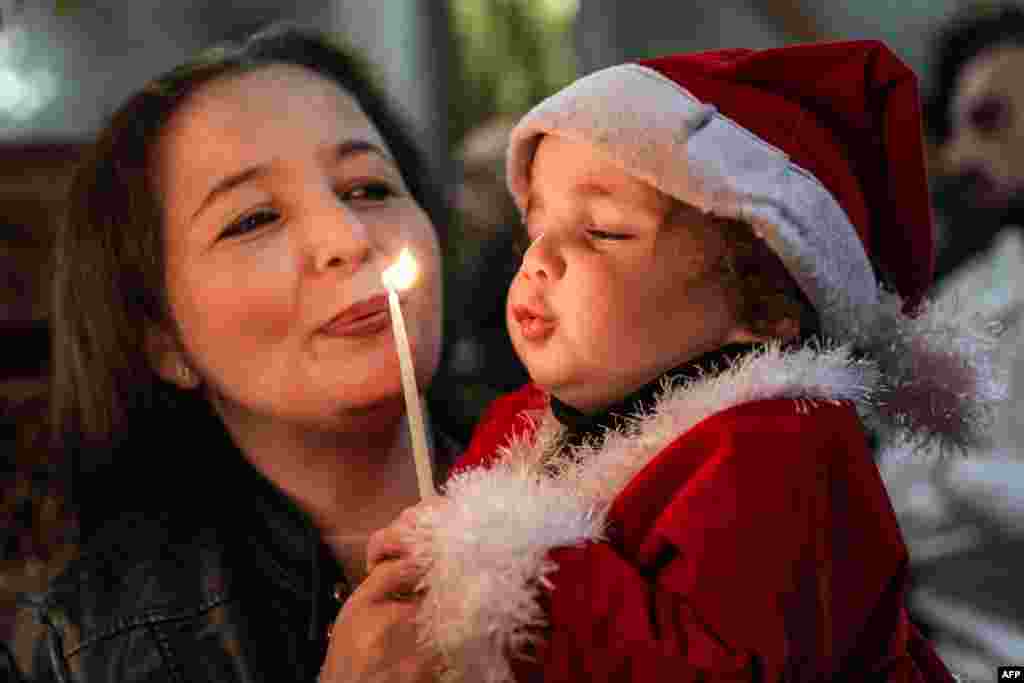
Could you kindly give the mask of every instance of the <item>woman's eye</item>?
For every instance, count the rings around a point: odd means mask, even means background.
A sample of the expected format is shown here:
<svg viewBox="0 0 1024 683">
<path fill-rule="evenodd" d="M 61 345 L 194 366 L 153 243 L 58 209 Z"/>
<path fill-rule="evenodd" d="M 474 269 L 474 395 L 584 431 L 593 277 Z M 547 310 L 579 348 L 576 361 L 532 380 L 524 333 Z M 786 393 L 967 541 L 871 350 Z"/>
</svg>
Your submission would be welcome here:
<svg viewBox="0 0 1024 683">
<path fill-rule="evenodd" d="M 339 194 L 344 200 L 354 200 L 383 201 L 396 195 L 391 186 L 385 183 L 366 183 L 368 184 L 359 185 L 345 191 L 340 191 Z"/>
<path fill-rule="evenodd" d="M 221 234 L 221 238 L 225 238 L 248 233 L 253 231 L 264 225 L 275 221 L 279 218 L 279 214 L 275 211 L 267 209 L 260 209 L 245 215 L 228 226 Z"/>
<path fill-rule="evenodd" d="M 603 240 L 625 240 L 630 239 L 631 235 L 620 233 L 616 233 L 595 229 L 588 229 L 587 232 L 592 238 Z"/>
</svg>

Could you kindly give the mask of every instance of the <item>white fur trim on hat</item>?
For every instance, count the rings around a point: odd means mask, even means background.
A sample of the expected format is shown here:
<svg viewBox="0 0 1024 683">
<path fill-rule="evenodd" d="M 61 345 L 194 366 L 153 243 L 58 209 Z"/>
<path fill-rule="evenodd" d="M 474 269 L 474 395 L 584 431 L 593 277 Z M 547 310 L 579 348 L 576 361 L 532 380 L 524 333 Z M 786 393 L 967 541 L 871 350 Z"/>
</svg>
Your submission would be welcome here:
<svg viewBox="0 0 1024 683">
<path fill-rule="evenodd" d="M 873 323 L 879 292 L 872 266 L 856 232 L 842 208 L 828 190 L 808 172 L 792 163 L 786 154 L 703 103 L 678 84 L 654 70 L 637 64 L 624 64 L 593 72 L 540 103 L 522 119 L 511 134 L 508 161 L 509 186 L 520 209 L 524 209 L 529 188 L 530 165 L 542 135 L 550 134 L 594 145 L 630 174 L 680 200 L 714 215 L 743 220 L 773 249 L 816 310 L 826 334 L 842 341 L 857 337 L 856 331 Z"/>
<path fill-rule="evenodd" d="M 813 175 L 793 163 L 784 152 L 726 117 L 659 72 L 638 64 L 623 64 L 598 71 L 580 79 L 534 107 L 512 131 L 507 163 L 509 186 L 521 211 L 526 210 L 531 164 L 540 139 L 547 134 L 592 144 L 627 172 L 671 196 L 714 215 L 742 220 L 773 250 L 817 312 L 826 338 L 853 346 L 876 362 L 883 377 L 872 416 L 878 427 L 889 428 L 918 446 L 933 442 L 961 450 L 985 444 L 994 409 L 1005 397 L 1005 368 L 998 365 L 996 340 L 980 319 L 965 319 L 958 313 L 923 304 L 915 318 L 904 315 L 902 298 L 879 287 L 871 263 L 856 231 L 836 199 Z"/>
</svg>

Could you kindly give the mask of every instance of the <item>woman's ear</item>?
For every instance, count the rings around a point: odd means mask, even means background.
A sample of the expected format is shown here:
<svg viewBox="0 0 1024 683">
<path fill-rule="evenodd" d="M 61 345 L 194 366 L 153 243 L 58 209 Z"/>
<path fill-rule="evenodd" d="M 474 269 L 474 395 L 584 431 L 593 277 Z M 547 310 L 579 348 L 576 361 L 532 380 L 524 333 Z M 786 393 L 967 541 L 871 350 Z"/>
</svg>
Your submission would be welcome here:
<svg viewBox="0 0 1024 683">
<path fill-rule="evenodd" d="M 200 377 L 191 367 L 175 335 L 156 325 L 151 325 L 147 328 L 145 343 L 147 356 L 151 369 L 165 381 L 183 390 L 189 390 L 197 388 L 200 383 Z"/>
</svg>

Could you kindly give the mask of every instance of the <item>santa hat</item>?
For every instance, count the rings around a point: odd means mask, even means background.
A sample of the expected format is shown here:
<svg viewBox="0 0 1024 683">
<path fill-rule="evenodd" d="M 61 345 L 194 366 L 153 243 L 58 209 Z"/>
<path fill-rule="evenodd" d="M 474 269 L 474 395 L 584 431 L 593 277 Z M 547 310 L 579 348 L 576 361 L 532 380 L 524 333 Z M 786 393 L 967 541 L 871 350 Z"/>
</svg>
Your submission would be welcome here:
<svg viewBox="0 0 1024 683">
<path fill-rule="evenodd" d="M 870 353 L 890 382 L 878 399 L 887 418 L 918 435 L 943 437 L 960 446 L 981 440 L 994 402 L 1003 394 L 991 362 L 994 345 L 990 336 L 938 312 L 923 301 L 934 271 L 934 242 L 917 83 L 914 73 L 879 41 L 852 41 L 761 50 L 731 49 L 670 56 L 610 67 L 583 77 L 534 107 L 512 131 L 507 162 L 509 188 L 521 210 L 525 207 L 532 158 L 543 135 L 555 135 L 593 145 L 628 172 L 673 197 L 715 215 L 743 220 L 774 251 L 816 310 L 826 337 Z M 895 292 L 880 287 L 877 272 Z"/>
</svg>

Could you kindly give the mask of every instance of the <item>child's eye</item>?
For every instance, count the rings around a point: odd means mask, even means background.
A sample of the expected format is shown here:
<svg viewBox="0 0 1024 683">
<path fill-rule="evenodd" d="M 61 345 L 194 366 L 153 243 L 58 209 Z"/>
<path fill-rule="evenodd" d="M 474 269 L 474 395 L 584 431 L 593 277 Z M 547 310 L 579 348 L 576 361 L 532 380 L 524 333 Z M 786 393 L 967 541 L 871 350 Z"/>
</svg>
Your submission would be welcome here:
<svg viewBox="0 0 1024 683">
<path fill-rule="evenodd" d="M 355 201 L 362 200 L 374 202 L 387 200 L 397 194 L 390 185 L 382 182 L 368 182 L 370 183 L 361 184 L 338 193 L 343 200 L 350 201 Z"/>
<path fill-rule="evenodd" d="M 632 235 L 621 233 L 616 233 L 595 229 L 588 229 L 587 232 L 592 238 L 603 240 L 625 240 L 630 239 Z"/>
<path fill-rule="evenodd" d="M 232 237 L 249 233 L 261 227 L 266 224 L 276 221 L 279 217 L 278 212 L 270 209 L 258 209 L 244 215 L 227 226 L 219 237 L 224 238 Z"/>
</svg>

